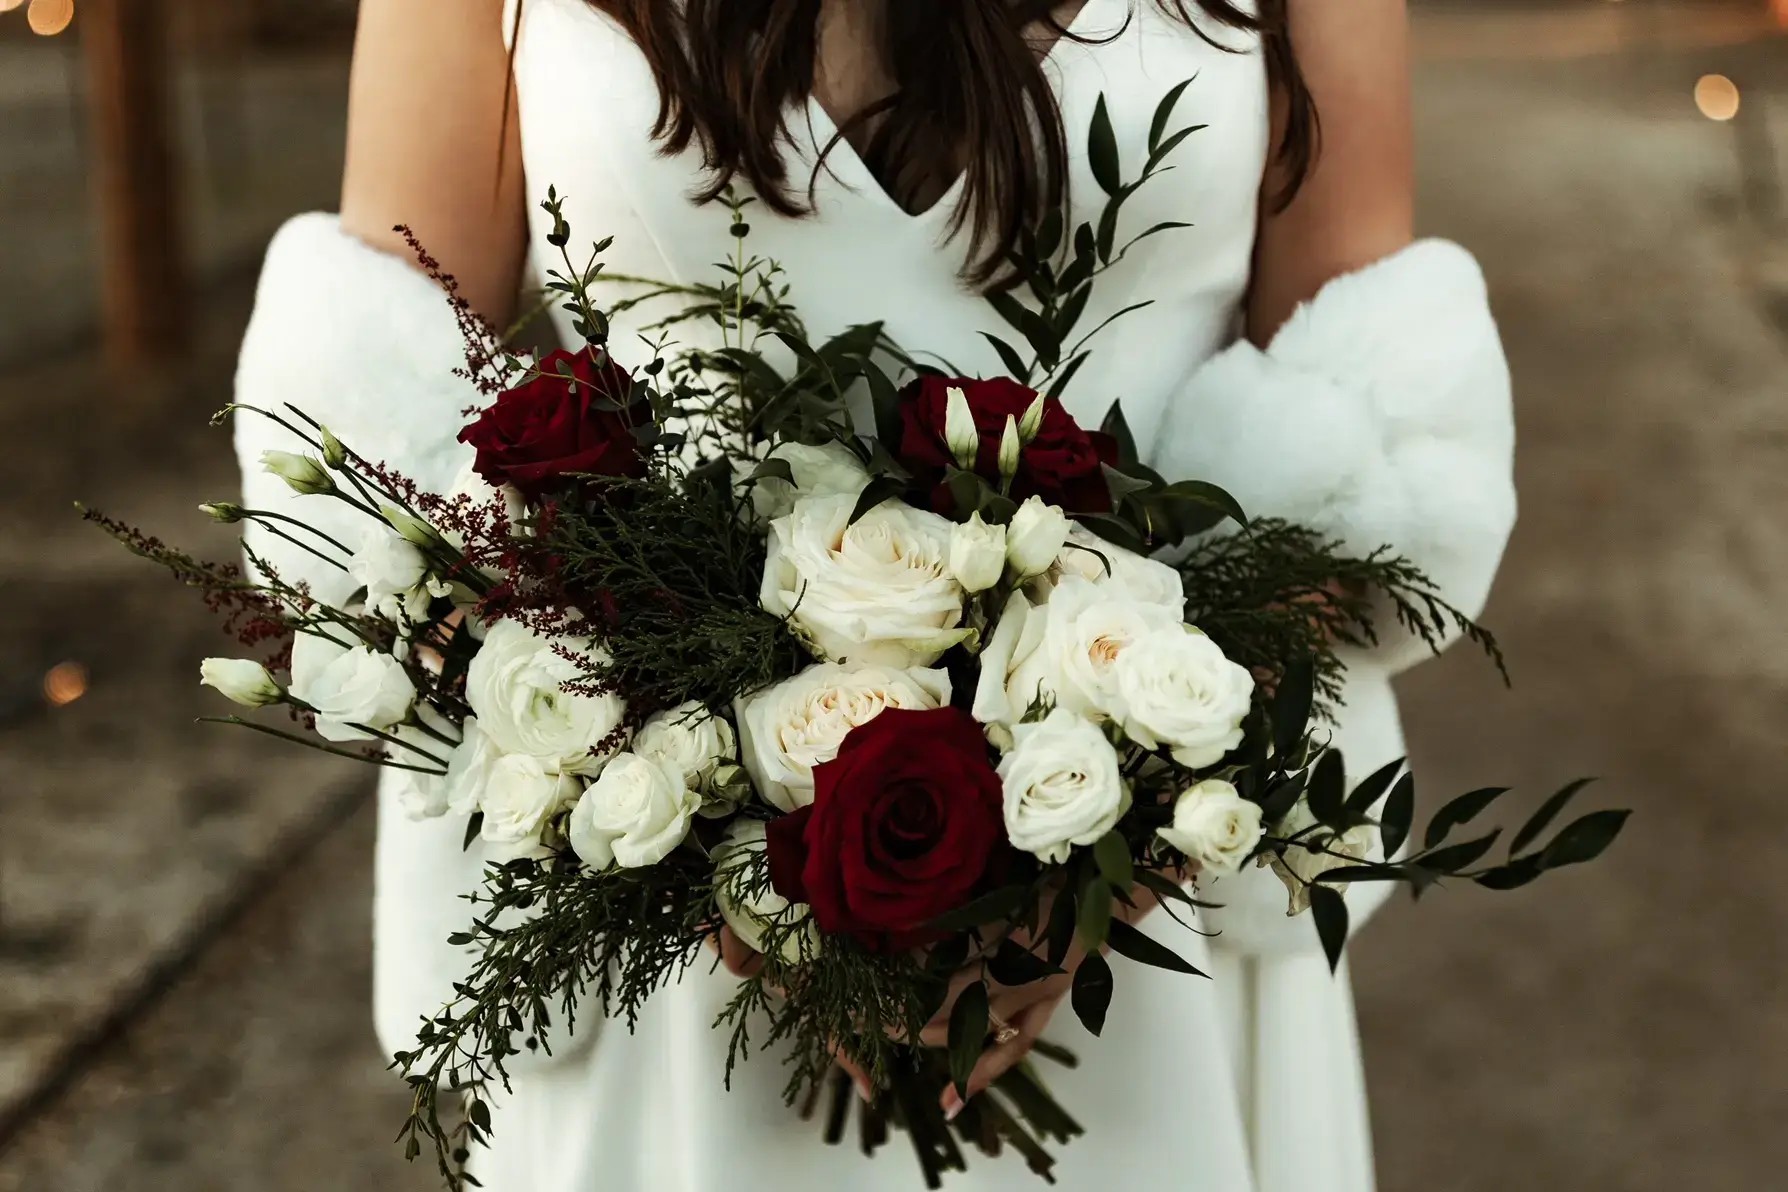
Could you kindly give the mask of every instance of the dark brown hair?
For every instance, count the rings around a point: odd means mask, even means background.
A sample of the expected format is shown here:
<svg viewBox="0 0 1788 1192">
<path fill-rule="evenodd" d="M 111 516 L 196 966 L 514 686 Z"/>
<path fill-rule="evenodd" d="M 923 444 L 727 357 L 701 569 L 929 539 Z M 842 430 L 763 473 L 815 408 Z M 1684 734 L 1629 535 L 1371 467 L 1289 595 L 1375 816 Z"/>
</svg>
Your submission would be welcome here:
<svg viewBox="0 0 1788 1192">
<path fill-rule="evenodd" d="M 740 176 L 771 209 L 788 216 L 805 215 L 823 159 L 845 136 L 867 131 L 863 160 L 903 206 L 935 179 L 937 145 L 959 146 L 965 155 L 962 203 L 954 210 L 951 232 L 970 229 L 968 279 L 983 285 L 994 275 L 1024 228 L 1064 201 L 1068 151 L 1065 130 L 1042 63 L 1022 32 L 1039 21 L 1070 37 L 1053 15 L 1061 0 L 882 0 L 883 58 L 896 86 L 893 94 L 842 121 L 801 197 L 791 183 L 784 151 L 789 113 L 808 100 L 814 83 L 819 0 L 586 0 L 622 25 L 643 51 L 658 84 L 661 105 L 653 133 L 667 153 L 698 147 L 710 177 L 696 197 L 709 202 Z M 1287 120 L 1276 158 L 1284 184 L 1276 200 L 1287 203 L 1313 163 L 1318 135 L 1314 107 L 1291 50 L 1286 23 L 1286 0 L 1260 0 L 1253 15 L 1232 0 L 1152 0 L 1166 13 L 1196 29 L 1189 5 L 1229 29 L 1258 34 Z"/>
</svg>

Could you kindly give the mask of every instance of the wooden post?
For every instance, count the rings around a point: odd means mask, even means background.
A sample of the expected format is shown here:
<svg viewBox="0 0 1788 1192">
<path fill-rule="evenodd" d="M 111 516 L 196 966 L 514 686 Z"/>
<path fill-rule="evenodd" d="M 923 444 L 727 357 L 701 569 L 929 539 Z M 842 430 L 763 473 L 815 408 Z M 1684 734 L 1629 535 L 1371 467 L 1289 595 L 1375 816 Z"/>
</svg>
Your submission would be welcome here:
<svg viewBox="0 0 1788 1192">
<path fill-rule="evenodd" d="M 167 20 L 162 0 L 80 0 L 77 17 L 87 64 L 93 181 L 100 228 L 99 249 L 104 333 L 108 355 L 123 368 L 168 359 L 184 351 L 190 334 L 187 284 L 177 189 L 177 162 L 169 120 Z"/>
</svg>

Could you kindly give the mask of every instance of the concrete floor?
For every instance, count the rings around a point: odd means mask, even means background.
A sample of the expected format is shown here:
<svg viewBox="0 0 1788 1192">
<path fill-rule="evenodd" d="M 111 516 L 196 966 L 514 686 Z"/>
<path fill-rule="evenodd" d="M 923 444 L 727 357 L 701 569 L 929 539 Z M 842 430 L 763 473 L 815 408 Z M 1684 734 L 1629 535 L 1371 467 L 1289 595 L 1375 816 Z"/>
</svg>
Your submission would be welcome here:
<svg viewBox="0 0 1788 1192">
<path fill-rule="evenodd" d="M 1510 63 L 1533 26 L 1431 26 L 1418 88 L 1425 224 L 1483 256 L 1519 385 L 1523 516 L 1488 616 L 1514 661 L 1516 690 L 1505 693 L 1473 658 L 1449 655 L 1403 681 L 1413 751 L 1429 799 L 1489 781 L 1518 783 L 1533 801 L 1576 774 L 1604 775 L 1600 798 L 1639 809 L 1628 837 L 1605 862 L 1514 895 L 1463 890 L 1389 908 L 1357 942 L 1354 960 L 1384 1192 L 1750 1190 L 1779 1185 L 1788 1150 L 1778 1123 L 1788 1109 L 1788 1000 L 1783 997 L 1788 805 L 1778 794 L 1788 764 L 1788 636 L 1779 613 L 1788 589 L 1788 293 L 1779 176 L 1758 146 L 1788 152 L 1788 78 L 1779 43 Z M 268 755 L 254 743 L 182 726 L 204 701 L 190 686 L 192 662 L 213 639 L 183 594 L 67 523 L 66 500 L 83 494 L 187 539 L 198 533 L 184 509 L 229 487 L 227 452 L 200 417 L 223 395 L 233 319 L 221 318 L 194 377 L 145 394 L 112 391 L 79 362 L 0 378 L 0 441 L 31 444 L 0 497 L 0 768 L 9 783 L 0 807 L 0 1192 L 423 1190 L 433 1182 L 390 1146 L 405 1098 L 378 1058 L 366 1019 L 369 818 L 352 773 L 289 765 L 249 793 L 243 778 Z M 1717 68 L 1742 83 L 1749 126 L 1702 121 L 1687 98 L 1696 77 Z M 36 677 L 59 658 L 81 658 L 94 672 L 92 695 L 52 714 L 41 709 Z"/>
</svg>

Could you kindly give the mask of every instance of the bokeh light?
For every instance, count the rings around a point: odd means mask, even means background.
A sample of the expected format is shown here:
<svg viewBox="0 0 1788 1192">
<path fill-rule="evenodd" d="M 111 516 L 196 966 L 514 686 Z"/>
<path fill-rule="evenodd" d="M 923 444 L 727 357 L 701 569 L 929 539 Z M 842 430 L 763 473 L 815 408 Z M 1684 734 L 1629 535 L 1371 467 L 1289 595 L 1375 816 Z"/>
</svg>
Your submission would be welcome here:
<svg viewBox="0 0 1788 1192">
<path fill-rule="evenodd" d="M 9 12 L 22 6 L 25 0 L 0 0 L 0 13 Z"/>
<path fill-rule="evenodd" d="M 45 675 L 43 681 L 43 691 L 45 699 L 52 707 L 62 707 L 74 702 L 86 694 L 89 686 L 89 678 L 87 670 L 80 662 L 66 661 L 53 666 Z"/>
<path fill-rule="evenodd" d="M 32 0 L 28 15 L 28 24 L 35 33 L 45 36 L 53 36 L 67 29 L 74 17 L 74 0 Z"/>
<path fill-rule="evenodd" d="M 1703 116 L 1715 121 L 1729 121 L 1737 115 L 1740 107 L 1740 93 L 1735 83 L 1724 75 L 1711 74 L 1702 77 L 1695 86 L 1694 96 L 1696 105 Z"/>
</svg>

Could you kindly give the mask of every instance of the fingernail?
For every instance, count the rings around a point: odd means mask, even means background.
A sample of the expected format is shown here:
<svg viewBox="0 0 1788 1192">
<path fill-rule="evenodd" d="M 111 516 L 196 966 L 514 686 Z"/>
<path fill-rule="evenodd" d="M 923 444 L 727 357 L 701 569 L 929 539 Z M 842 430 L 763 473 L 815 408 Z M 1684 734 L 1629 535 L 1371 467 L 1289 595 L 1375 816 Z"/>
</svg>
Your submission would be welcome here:
<svg viewBox="0 0 1788 1192">
<path fill-rule="evenodd" d="M 957 1092 L 953 1088 L 946 1091 L 942 1100 L 945 1122 L 953 1122 L 960 1113 L 964 1107 L 964 1103 Z"/>
<path fill-rule="evenodd" d="M 856 1090 L 861 1100 L 866 1103 L 872 1103 L 874 1099 L 873 1090 L 867 1080 L 859 1078 L 855 1082 Z"/>
<path fill-rule="evenodd" d="M 946 1108 L 944 1116 L 947 1123 L 953 1122 L 960 1114 L 964 1107 L 962 1102 L 958 1101 Z"/>
</svg>

